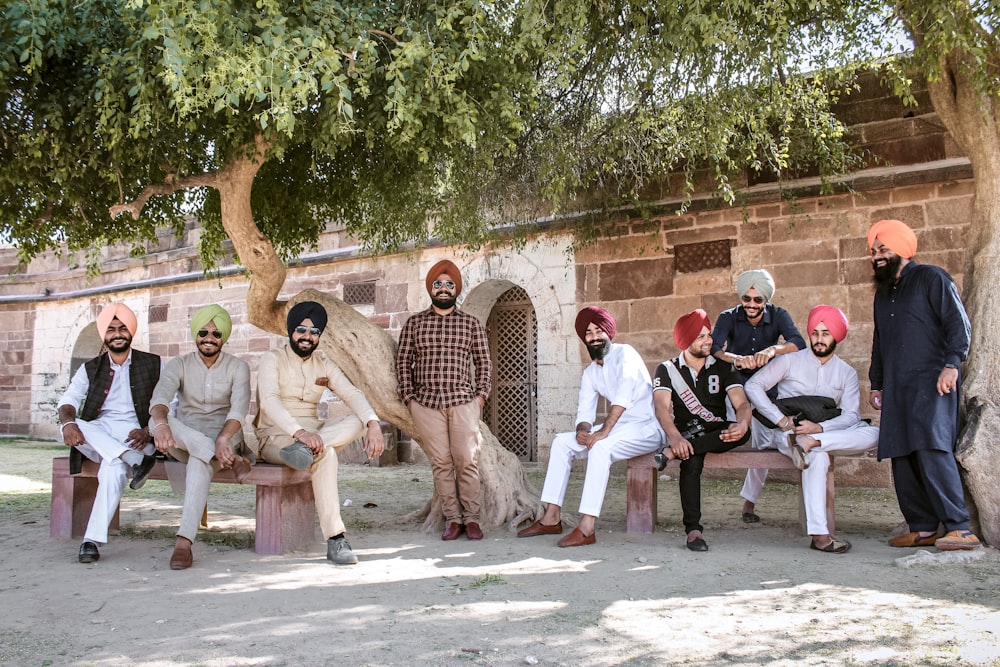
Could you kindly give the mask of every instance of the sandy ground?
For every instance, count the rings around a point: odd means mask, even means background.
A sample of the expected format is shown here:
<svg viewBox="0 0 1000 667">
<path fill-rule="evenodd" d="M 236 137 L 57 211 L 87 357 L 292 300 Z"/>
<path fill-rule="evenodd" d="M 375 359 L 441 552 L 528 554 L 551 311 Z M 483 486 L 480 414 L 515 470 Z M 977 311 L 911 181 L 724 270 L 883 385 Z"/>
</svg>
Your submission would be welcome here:
<svg viewBox="0 0 1000 667">
<path fill-rule="evenodd" d="M 398 519 L 421 506 L 431 492 L 431 476 L 427 467 L 341 467 L 341 498 L 353 501 L 343 512 L 360 565 L 336 568 L 325 560 L 325 544 L 282 556 L 257 556 L 252 550 L 253 489 L 216 485 L 210 499 L 210 529 L 198 537 L 194 568 L 176 573 L 167 567 L 180 505 L 166 482 L 149 482 L 140 492 L 125 491 L 121 535 L 112 538 L 95 565 L 76 563 L 77 541 L 48 538 L 50 459 L 66 451 L 50 443 L 0 439 L 0 599 L 5 612 L 0 623 L 0 663 L 12 665 L 524 665 L 1000 665 L 1000 554 L 993 548 L 958 556 L 888 548 L 884 538 L 900 519 L 891 491 L 838 489 L 838 533 L 855 544 L 849 555 L 831 555 L 810 551 L 798 527 L 794 486 L 768 484 L 759 508 L 764 522 L 747 526 L 740 521 L 736 482 L 706 482 L 703 507 L 710 552 L 697 554 L 684 549 L 675 482 L 660 483 L 660 525 L 652 536 L 625 535 L 623 478 L 613 478 L 595 546 L 559 550 L 553 537 L 518 539 L 504 530 L 490 531 L 482 542 L 446 542 Z M 566 506 L 576 508 L 580 475 L 574 475 Z M 540 486 L 544 470 L 531 468 L 530 477 Z"/>
</svg>

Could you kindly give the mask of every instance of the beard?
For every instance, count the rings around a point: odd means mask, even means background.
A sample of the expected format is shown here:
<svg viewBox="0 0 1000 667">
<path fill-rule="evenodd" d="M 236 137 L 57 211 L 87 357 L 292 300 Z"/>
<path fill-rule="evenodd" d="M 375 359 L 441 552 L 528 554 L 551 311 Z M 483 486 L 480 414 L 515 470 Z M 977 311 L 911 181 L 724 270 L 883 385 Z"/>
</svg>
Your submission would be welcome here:
<svg viewBox="0 0 1000 667">
<path fill-rule="evenodd" d="M 201 355 L 206 358 L 211 358 L 218 355 L 221 350 L 221 346 L 217 345 L 199 345 L 198 350 Z"/>
<path fill-rule="evenodd" d="M 603 360 L 610 350 L 612 344 L 610 339 L 605 339 L 598 344 L 591 343 L 586 346 L 590 357 L 593 360 Z"/>
<path fill-rule="evenodd" d="M 895 283 L 898 275 L 902 260 L 900 256 L 896 256 L 891 259 L 888 259 L 884 265 L 880 266 L 873 263 L 874 275 L 874 279 L 877 289 L 882 290 L 889 290 Z"/>
<path fill-rule="evenodd" d="M 119 353 L 129 350 L 131 343 L 131 338 L 116 337 L 105 341 L 105 345 L 109 351 Z"/>
<path fill-rule="evenodd" d="M 432 299 L 432 304 L 439 309 L 446 310 L 455 306 L 456 302 L 456 296 L 434 296 Z"/>
<path fill-rule="evenodd" d="M 295 354 L 302 358 L 308 358 L 316 348 L 311 341 L 305 338 L 295 341 L 290 338 L 290 347 Z"/>
<path fill-rule="evenodd" d="M 836 341 L 832 341 L 829 347 L 825 347 L 818 351 L 816 344 L 812 344 L 811 348 L 815 356 L 819 358 L 823 358 L 827 357 L 831 355 L 835 352 L 837 345 Z"/>
</svg>

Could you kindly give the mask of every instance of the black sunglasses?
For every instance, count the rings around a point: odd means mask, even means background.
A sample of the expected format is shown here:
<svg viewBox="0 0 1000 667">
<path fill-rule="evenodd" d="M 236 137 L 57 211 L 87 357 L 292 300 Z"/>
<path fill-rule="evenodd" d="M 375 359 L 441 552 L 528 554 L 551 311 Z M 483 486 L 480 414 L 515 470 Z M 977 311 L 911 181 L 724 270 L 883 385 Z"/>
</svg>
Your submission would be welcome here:
<svg viewBox="0 0 1000 667">
<path fill-rule="evenodd" d="M 206 329 L 200 329 L 197 333 L 198 337 L 202 338 L 206 337 L 210 335 L 216 339 L 221 340 L 223 336 L 222 332 L 218 330 L 214 330 L 210 331 Z"/>
<path fill-rule="evenodd" d="M 295 327 L 294 331 L 299 334 L 304 334 L 308 332 L 310 335 L 318 337 L 321 333 L 320 329 L 316 327 L 307 327 L 300 325 Z"/>
</svg>

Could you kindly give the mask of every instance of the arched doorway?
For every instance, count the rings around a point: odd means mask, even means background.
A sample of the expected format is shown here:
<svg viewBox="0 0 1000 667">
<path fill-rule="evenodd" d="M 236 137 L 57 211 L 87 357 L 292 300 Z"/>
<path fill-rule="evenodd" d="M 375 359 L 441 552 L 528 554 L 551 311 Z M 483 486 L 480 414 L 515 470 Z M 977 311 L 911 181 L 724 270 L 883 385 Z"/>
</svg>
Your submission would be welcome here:
<svg viewBox="0 0 1000 667">
<path fill-rule="evenodd" d="M 70 368 L 70 380 L 74 376 L 78 368 L 86 362 L 99 354 L 103 347 L 103 337 L 98 333 L 96 323 L 91 322 L 84 327 L 80 332 L 74 345 L 71 357 Z"/>
<path fill-rule="evenodd" d="M 523 461 L 537 461 L 536 395 L 537 373 L 537 324 L 534 308 L 528 295 L 522 288 L 514 286 L 500 295 L 490 313 L 487 323 L 487 331 L 493 365 L 492 391 L 485 408 L 485 418 L 488 425 L 501 444 Z"/>
</svg>

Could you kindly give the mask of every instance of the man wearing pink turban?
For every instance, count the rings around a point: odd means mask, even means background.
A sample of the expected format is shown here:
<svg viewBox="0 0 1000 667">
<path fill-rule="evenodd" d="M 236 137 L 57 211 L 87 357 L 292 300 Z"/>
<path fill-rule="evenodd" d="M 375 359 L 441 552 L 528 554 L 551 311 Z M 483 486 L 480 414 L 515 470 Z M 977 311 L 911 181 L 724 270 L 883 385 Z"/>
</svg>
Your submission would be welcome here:
<svg viewBox="0 0 1000 667">
<path fill-rule="evenodd" d="M 701 523 L 701 491 L 700 480 L 706 453 L 727 451 L 750 441 L 751 410 L 740 379 L 732 365 L 711 355 L 712 342 L 711 323 L 705 310 L 697 309 L 679 318 L 674 327 L 674 342 L 681 351 L 677 357 L 662 362 L 657 368 L 653 383 L 653 403 L 656 417 L 665 434 L 666 447 L 663 452 L 663 461 L 677 458 L 681 460 L 679 487 L 687 549 L 700 552 L 708 550 Z M 735 412 L 736 422 L 728 421 L 729 407 Z"/>
<path fill-rule="evenodd" d="M 960 365 L 967 357 L 971 341 L 971 325 L 953 279 L 943 268 L 916 263 L 917 238 L 913 231 L 899 220 L 881 220 L 871 227 L 867 239 L 877 287 L 874 302 L 874 333 L 870 371 L 872 407 L 881 412 L 878 458 L 892 460 L 893 479 L 899 505 L 909 528 L 909 533 L 889 539 L 891 547 L 933 546 L 942 550 L 976 549 L 981 545 L 976 535 L 969 530 L 970 518 L 954 453 L 958 435 L 960 396 Z M 938 540 L 937 536 L 939 524 L 948 532 Z"/>
<path fill-rule="evenodd" d="M 518 533 L 518 537 L 562 534 L 561 510 L 573 461 L 587 458 L 587 467 L 579 509 L 581 518 L 577 527 L 557 542 L 561 548 L 594 544 L 596 521 L 603 506 L 611 463 L 655 451 L 663 439 L 652 413 L 650 377 L 645 364 L 636 350 L 628 344 L 611 343 L 617 330 L 615 320 L 606 309 L 592 306 L 580 310 L 574 327 L 593 362 L 584 369 L 579 395 L 575 431 L 558 434 L 553 441 L 541 499 L 547 506 L 543 517 Z M 604 397 L 610 406 L 603 424 L 594 425 L 599 397 Z"/>
<path fill-rule="evenodd" d="M 807 329 L 811 348 L 778 357 L 746 381 L 745 390 L 751 402 L 761 415 L 778 427 L 767 431 L 773 446 L 790 458 L 802 472 L 802 485 L 808 532 L 811 537 L 810 548 L 829 553 L 845 553 L 852 547 L 849 541 L 836 539 L 829 531 L 827 517 L 827 474 L 830 464 L 830 455 L 856 455 L 871 451 L 878 442 L 879 430 L 861 419 L 859 382 L 856 370 L 834 353 L 848 333 L 848 319 L 837 307 L 819 304 L 810 311 Z M 796 399 L 803 403 L 808 400 L 822 406 L 812 415 L 791 407 Z M 768 394 L 776 386 L 778 395 L 772 399 Z"/>
<path fill-rule="evenodd" d="M 161 361 L 159 356 L 132 349 L 131 344 L 137 328 L 137 317 L 125 304 L 110 304 L 97 317 L 98 330 L 107 351 L 79 368 L 59 402 L 58 414 L 64 443 L 71 447 L 70 468 L 71 474 L 79 471 L 83 456 L 99 463 L 98 488 L 86 531 L 78 555 L 79 563 L 92 563 L 100 559 L 98 545 L 107 543 L 109 525 L 117 509 L 128 477 L 133 477 L 129 487 L 137 489 L 142 486 L 155 463 L 152 435 L 148 429 L 150 400 L 161 371 Z"/>
</svg>

